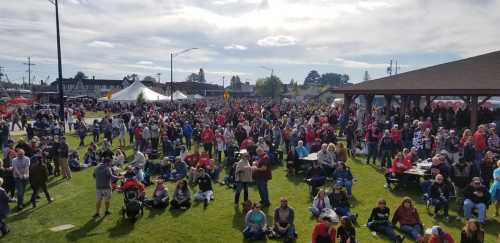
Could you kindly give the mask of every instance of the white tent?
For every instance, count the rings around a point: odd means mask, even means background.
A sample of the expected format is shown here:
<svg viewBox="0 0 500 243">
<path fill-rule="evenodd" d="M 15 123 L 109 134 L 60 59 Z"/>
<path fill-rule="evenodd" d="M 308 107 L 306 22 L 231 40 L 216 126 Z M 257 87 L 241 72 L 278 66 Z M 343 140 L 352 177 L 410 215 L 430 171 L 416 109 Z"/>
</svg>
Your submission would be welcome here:
<svg viewBox="0 0 500 243">
<path fill-rule="evenodd" d="M 193 97 L 193 99 L 197 100 L 202 99 L 206 98 L 205 97 L 198 94 L 195 94 Z"/>
<path fill-rule="evenodd" d="M 173 94 L 173 100 L 185 100 L 189 98 L 186 95 L 179 91 L 175 91 Z"/>
<path fill-rule="evenodd" d="M 142 93 L 145 101 L 147 102 L 162 101 L 166 101 L 170 100 L 170 97 L 161 94 L 154 91 L 143 85 L 140 81 L 136 81 L 128 87 L 118 92 L 111 95 L 111 99 L 108 99 L 108 97 L 103 97 L 98 100 L 104 101 L 119 102 L 133 102 L 137 101 L 139 94 Z"/>
</svg>

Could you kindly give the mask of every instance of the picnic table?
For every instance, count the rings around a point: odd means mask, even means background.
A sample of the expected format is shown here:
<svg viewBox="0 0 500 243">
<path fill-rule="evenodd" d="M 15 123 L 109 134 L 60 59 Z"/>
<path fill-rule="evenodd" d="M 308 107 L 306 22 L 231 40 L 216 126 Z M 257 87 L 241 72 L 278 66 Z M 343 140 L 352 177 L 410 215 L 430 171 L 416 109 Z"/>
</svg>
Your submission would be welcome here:
<svg viewBox="0 0 500 243">
<path fill-rule="evenodd" d="M 424 177 L 430 175 L 429 172 L 430 167 L 432 166 L 432 162 L 429 160 L 418 161 L 411 169 L 405 171 L 404 173 L 412 176 L 419 177 Z"/>
</svg>

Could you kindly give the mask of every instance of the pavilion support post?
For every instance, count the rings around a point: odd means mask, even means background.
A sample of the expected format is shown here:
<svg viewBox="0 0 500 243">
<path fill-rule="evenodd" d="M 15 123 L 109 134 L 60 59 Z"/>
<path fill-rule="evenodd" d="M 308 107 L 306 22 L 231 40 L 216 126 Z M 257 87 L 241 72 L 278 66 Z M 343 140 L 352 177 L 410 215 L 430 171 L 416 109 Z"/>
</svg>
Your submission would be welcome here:
<svg viewBox="0 0 500 243">
<path fill-rule="evenodd" d="M 389 120 L 390 116 L 391 105 L 393 96 L 391 95 L 384 95 L 385 101 L 385 108 L 386 116 L 386 120 Z"/>
<path fill-rule="evenodd" d="M 431 96 L 428 95 L 424 98 L 426 98 L 426 106 L 430 106 L 432 101 Z"/>
<path fill-rule="evenodd" d="M 349 119 L 350 108 L 352 100 L 353 95 L 351 94 L 344 94 L 344 105 L 343 110 L 344 114 L 348 117 L 345 118 Z"/>
<path fill-rule="evenodd" d="M 470 128 L 474 130 L 477 128 L 478 116 L 478 105 L 479 107 L 478 101 L 478 97 L 476 94 L 475 96 L 471 96 L 470 109 L 471 113 L 470 120 Z"/>
<path fill-rule="evenodd" d="M 400 106 L 400 118 L 402 122 L 403 120 L 408 108 L 408 104 L 409 98 L 407 95 L 401 95 L 400 97 L 401 101 Z"/>
<path fill-rule="evenodd" d="M 365 118 L 367 121 L 371 118 L 372 114 L 373 101 L 375 96 L 372 94 L 367 94 L 366 96 L 365 94 L 366 104 Z"/>
</svg>

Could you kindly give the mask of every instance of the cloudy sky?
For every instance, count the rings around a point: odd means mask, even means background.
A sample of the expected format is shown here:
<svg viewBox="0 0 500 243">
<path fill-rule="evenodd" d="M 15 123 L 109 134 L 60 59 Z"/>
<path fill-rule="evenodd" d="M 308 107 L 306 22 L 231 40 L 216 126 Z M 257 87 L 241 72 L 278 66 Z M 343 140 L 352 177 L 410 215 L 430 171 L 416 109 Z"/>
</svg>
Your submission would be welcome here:
<svg viewBox="0 0 500 243">
<path fill-rule="evenodd" d="M 199 49 L 174 58 L 174 80 L 182 81 L 191 72 L 196 72 L 200 67 L 204 68 L 209 82 L 222 84 L 222 77 L 237 74 L 244 80 L 253 81 L 270 73 L 259 66 L 272 67 L 286 84 L 292 78 L 301 82 L 310 70 L 315 69 L 322 73 L 327 72 L 348 73 L 354 83 L 362 80 L 364 71 L 368 70 L 372 78 L 384 76 L 390 59 L 397 59 L 401 67 L 401 72 L 484 53 L 500 49 L 500 0 L 455 0 L 451 1 L 435 0 L 60 0 L 63 69 L 64 77 L 70 77 L 80 70 L 92 77 L 120 79 L 126 74 L 137 73 L 141 76 L 161 74 L 161 81 L 169 80 L 169 52 L 195 47 Z M 27 77 L 25 62 L 28 55 L 35 64 L 32 69 L 36 80 L 45 79 L 54 80 L 57 75 L 57 61 L 54 6 L 47 0 L 2 1 L 0 9 L 0 64 L 11 80 L 22 80 L 23 76 Z"/>
</svg>

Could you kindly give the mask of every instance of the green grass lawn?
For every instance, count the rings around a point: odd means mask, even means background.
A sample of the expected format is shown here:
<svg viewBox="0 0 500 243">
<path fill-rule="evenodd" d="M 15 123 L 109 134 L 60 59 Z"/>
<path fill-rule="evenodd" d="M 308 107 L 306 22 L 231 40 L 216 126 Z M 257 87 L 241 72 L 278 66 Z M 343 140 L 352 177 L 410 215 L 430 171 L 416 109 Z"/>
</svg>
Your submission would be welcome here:
<svg viewBox="0 0 500 243">
<path fill-rule="evenodd" d="M 112 215 L 98 220 L 91 219 L 95 209 L 95 189 L 92 175 L 93 168 L 74 173 L 72 181 L 64 181 L 52 177 L 49 184 L 49 190 L 55 201 L 48 205 L 43 195 L 36 209 L 27 208 L 20 212 L 14 212 L 7 221 L 11 229 L 11 234 L 1 239 L 1 242 L 101 242 L 113 241 L 120 242 L 242 242 L 243 215 L 233 204 L 233 191 L 221 185 L 215 185 L 215 201 L 204 209 L 202 204 L 196 204 L 188 211 L 152 211 L 145 209 L 144 215 L 134 224 L 126 220 L 122 220 L 119 211 L 123 203 L 122 195 L 114 192 L 112 202 Z M 354 186 L 353 212 L 359 213 L 359 224 L 364 225 L 369 214 L 377 199 L 384 196 L 393 213 L 402 197 L 408 195 L 417 201 L 419 212 L 427 228 L 435 223 L 424 207 L 416 192 L 388 191 L 383 188 L 384 177 L 375 167 L 365 165 L 359 159 L 348 162 L 357 180 Z M 273 172 L 273 178 L 269 185 L 272 206 L 266 212 L 271 223 L 273 209 L 278 205 L 280 196 L 288 196 L 290 205 L 296 210 L 295 224 L 299 235 L 297 242 L 310 242 L 311 230 L 316 221 L 309 216 L 307 209 L 311 203 L 308 196 L 308 188 L 303 182 L 301 177 L 287 178 L 283 167 L 276 167 Z M 496 242 L 496 237 L 500 232 L 499 218 L 492 218 L 494 211 L 490 206 L 486 230 L 486 242 Z M 357 226 L 358 242 L 388 242 L 387 239 L 372 235 L 365 226 Z M 457 239 L 463 225 L 462 221 L 439 223 Z M 57 233 L 51 232 L 49 228 L 63 224 L 73 224 L 75 228 Z M 253 187 L 249 192 L 252 200 L 259 200 L 257 191 Z M 77 147 L 77 137 L 68 136 L 71 147 Z M 174 184 L 169 182 L 167 187 L 172 195 Z M 132 149 L 127 147 L 127 155 L 132 155 Z M 148 196 L 153 189 L 152 185 L 148 190 Z M 27 197 L 31 196 L 31 191 L 27 191 Z M 84 156 L 82 147 L 79 155 Z M 450 214 L 456 216 L 455 209 Z"/>
</svg>

